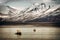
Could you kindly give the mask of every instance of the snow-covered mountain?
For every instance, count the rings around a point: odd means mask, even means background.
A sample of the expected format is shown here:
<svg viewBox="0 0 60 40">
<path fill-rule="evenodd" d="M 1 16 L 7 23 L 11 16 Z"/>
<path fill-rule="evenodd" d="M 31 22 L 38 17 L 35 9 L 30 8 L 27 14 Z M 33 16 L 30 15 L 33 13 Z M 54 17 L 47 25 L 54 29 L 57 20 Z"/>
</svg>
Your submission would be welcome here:
<svg viewBox="0 0 60 40">
<path fill-rule="evenodd" d="M 55 6 L 49 9 L 42 14 L 41 13 L 40 17 L 37 18 L 33 20 L 27 21 L 25 22 L 60 22 L 60 6 L 58 5 L 59 6 Z"/>
<path fill-rule="evenodd" d="M 60 5 L 54 6 L 52 7 L 50 5 L 47 8 L 46 5 L 44 3 L 39 4 L 37 7 L 34 7 L 34 8 L 30 9 L 30 11 L 26 10 L 28 12 L 24 13 L 24 17 L 25 18 L 24 21 L 30 21 L 30 22 L 33 22 L 33 21 L 36 22 L 36 21 L 34 21 L 34 20 L 37 20 L 39 22 L 38 20 L 43 20 L 42 22 L 44 22 L 43 18 L 44 19 L 48 17 L 48 19 L 53 20 L 49 18 L 53 16 L 57 16 L 60 15 Z M 46 21 L 49 21 L 49 20 L 46 20 Z M 28 16 L 28 15 L 30 15 Z M 39 19 L 37 20 L 37 19 Z M 36 6 L 36 5 L 35 6 Z M 56 18 L 56 17 L 55 17 Z M 32 20 L 33 20 L 33 21 Z M 40 22 L 41 22 L 41 21 Z"/>
<path fill-rule="evenodd" d="M 38 4 L 40 3 L 34 3 L 31 7 L 25 8 L 25 9 L 18 12 L 19 11 L 15 9 L 8 6 L 5 7 L 8 9 L 7 12 L 9 14 L 4 15 L 4 13 L 2 16 L 0 15 L 0 18 L 2 18 L 1 22 L 2 21 L 7 21 L 14 22 L 18 21 L 16 22 L 28 22 L 26 21 L 30 22 L 28 21 L 33 22 L 37 22 L 34 20 L 38 20 L 38 22 L 40 22 L 42 21 L 40 20 L 44 20 L 41 22 L 45 22 L 43 21 L 48 21 L 50 20 L 45 20 L 48 16 L 48 19 L 53 20 L 49 18 L 51 17 L 51 18 L 55 16 L 60 15 L 60 5 L 55 6 L 51 7 L 50 5 L 48 6 L 47 7 L 45 3 Z M 0 14 L 3 14 L 1 12 Z"/>
</svg>

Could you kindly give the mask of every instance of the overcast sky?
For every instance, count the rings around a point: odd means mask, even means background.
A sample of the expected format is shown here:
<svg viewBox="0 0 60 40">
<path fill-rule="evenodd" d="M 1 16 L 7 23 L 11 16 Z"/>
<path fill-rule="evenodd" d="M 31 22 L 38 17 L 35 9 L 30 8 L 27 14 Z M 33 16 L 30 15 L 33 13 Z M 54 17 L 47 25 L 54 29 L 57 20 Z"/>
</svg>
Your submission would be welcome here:
<svg viewBox="0 0 60 40">
<path fill-rule="evenodd" d="M 36 2 L 41 3 L 45 3 L 49 5 L 54 5 L 52 4 L 56 5 L 54 4 L 60 4 L 60 0 L 0 0 L 0 3 L 2 3 L 6 5 L 8 5 L 14 7 L 18 9 L 20 8 L 23 9 L 30 6 L 34 3 Z"/>
</svg>

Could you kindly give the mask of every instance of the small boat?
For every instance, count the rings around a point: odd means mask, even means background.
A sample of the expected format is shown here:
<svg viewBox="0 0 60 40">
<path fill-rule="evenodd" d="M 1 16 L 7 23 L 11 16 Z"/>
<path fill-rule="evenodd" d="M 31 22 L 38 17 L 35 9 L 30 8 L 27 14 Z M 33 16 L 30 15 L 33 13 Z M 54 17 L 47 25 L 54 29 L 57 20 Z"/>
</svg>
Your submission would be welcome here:
<svg viewBox="0 0 60 40">
<path fill-rule="evenodd" d="M 21 30 L 16 30 L 18 31 L 14 34 L 18 35 L 22 35 L 23 34 L 19 31 Z"/>
</svg>

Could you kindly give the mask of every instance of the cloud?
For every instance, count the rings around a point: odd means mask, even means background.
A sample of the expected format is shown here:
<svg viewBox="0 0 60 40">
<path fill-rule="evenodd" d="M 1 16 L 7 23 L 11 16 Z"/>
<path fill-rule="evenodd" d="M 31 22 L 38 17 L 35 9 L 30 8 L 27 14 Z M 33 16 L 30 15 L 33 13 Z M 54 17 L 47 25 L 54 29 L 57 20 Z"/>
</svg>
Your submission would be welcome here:
<svg viewBox="0 0 60 40">
<path fill-rule="evenodd" d="M 0 3 L 7 3 L 11 1 L 19 1 L 17 0 L 0 0 Z"/>
<path fill-rule="evenodd" d="M 4 3 L 8 1 L 9 0 L 0 0 L 0 3 Z"/>
</svg>

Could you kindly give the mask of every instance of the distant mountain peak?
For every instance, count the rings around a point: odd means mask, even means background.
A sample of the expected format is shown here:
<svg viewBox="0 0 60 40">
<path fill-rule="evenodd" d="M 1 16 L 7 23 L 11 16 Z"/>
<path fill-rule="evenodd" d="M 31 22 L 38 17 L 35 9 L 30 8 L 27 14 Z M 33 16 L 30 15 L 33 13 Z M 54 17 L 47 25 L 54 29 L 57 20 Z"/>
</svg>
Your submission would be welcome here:
<svg viewBox="0 0 60 40">
<path fill-rule="evenodd" d="M 7 13 L 8 13 L 8 14 L 6 18 L 1 18 L 5 20 L 2 21 L 10 21 L 14 22 L 19 21 L 23 22 L 27 21 L 34 20 L 38 18 L 41 19 L 39 18 L 43 18 L 49 16 L 53 16 L 60 15 L 60 6 L 59 5 L 52 7 L 49 6 L 51 5 L 47 6 L 46 5 L 45 3 L 40 3 L 42 4 L 38 3 L 34 3 L 33 6 L 31 6 L 27 8 L 25 8 L 25 9 L 20 11 L 19 13 L 18 10 L 15 9 L 9 6 L 5 6 L 9 9 Z M 3 17 L 2 15 L 1 17 Z M 5 15 L 4 14 L 4 16 L 5 16 Z"/>
</svg>

